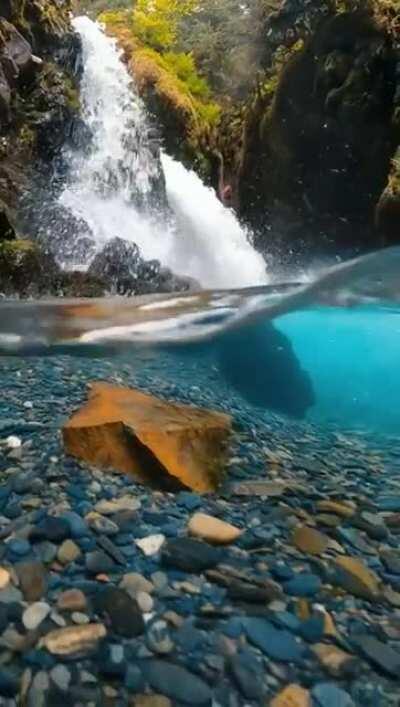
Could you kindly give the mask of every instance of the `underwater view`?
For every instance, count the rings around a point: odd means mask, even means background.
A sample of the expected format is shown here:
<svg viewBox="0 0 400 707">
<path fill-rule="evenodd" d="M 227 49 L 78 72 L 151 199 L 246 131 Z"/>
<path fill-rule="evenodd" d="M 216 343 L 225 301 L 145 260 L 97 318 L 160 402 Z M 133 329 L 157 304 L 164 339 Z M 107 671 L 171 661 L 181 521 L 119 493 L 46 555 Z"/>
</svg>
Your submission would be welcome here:
<svg viewBox="0 0 400 707">
<path fill-rule="evenodd" d="M 397 0 L 242 0 L 1 0 L 0 21 L 0 707 L 190 707 L 399 707 L 400 698 L 400 6 Z"/>
</svg>

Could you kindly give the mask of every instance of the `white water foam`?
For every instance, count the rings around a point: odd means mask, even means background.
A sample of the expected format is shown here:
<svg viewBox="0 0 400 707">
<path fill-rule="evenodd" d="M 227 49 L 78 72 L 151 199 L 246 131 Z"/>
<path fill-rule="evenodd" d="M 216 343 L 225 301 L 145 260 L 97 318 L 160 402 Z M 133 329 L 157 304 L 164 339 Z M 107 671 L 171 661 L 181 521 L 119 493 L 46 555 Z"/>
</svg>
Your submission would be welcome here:
<svg viewBox="0 0 400 707">
<path fill-rule="evenodd" d="M 82 118 L 93 136 L 91 148 L 75 151 L 70 155 L 71 179 L 60 198 L 61 204 L 90 227 L 98 251 L 108 241 L 117 236 L 138 245 L 145 259 L 157 259 L 176 273 L 193 277 L 204 287 L 217 288 L 245 287 L 264 284 L 268 281 L 263 257 L 255 251 L 233 213 L 222 205 L 213 190 L 206 187 L 196 174 L 166 155 L 162 155 L 162 167 L 165 175 L 167 196 L 172 215 L 160 207 L 156 209 L 151 199 L 153 184 L 159 177 L 159 162 L 154 154 L 149 137 L 149 123 L 144 106 L 123 62 L 115 40 L 106 36 L 101 27 L 85 16 L 74 19 L 74 27 L 82 39 L 83 59 L 83 73 L 81 86 Z"/>
</svg>

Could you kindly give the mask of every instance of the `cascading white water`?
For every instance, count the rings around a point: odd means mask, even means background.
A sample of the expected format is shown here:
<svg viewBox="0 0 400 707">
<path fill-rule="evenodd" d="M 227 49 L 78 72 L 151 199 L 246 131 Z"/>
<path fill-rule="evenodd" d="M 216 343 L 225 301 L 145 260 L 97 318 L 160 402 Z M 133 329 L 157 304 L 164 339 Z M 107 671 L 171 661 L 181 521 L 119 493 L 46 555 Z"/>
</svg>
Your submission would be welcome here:
<svg viewBox="0 0 400 707">
<path fill-rule="evenodd" d="M 149 124 L 144 106 L 136 91 L 114 40 L 106 36 L 99 25 L 85 16 L 74 19 L 74 25 L 82 40 L 83 58 L 83 73 L 81 86 L 82 118 L 92 134 L 92 143 L 89 149 L 74 151 L 70 157 L 70 180 L 60 198 L 61 204 L 90 227 L 98 251 L 109 240 L 117 236 L 138 245 L 145 259 L 157 259 L 175 273 L 193 277 L 204 287 L 225 288 L 265 284 L 267 279 L 265 262 L 252 246 L 233 213 L 220 203 L 214 191 L 206 187 L 196 175 L 165 154 L 161 157 L 172 216 L 160 206 L 156 208 L 151 198 L 154 184 L 159 177 L 160 164 L 152 149 L 149 133 Z"/>
</svg>

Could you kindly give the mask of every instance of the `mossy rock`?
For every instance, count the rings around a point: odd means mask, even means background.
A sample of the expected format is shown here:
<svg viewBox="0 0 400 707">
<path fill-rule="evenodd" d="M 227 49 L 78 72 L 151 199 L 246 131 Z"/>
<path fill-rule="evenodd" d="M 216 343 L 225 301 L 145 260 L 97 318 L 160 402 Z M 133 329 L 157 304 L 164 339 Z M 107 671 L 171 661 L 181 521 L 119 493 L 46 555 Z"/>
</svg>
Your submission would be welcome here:
<svg viewBox="0 0 400 707">
<path fill-rule="evenodd" d="M 54 296 L 77 297 L 99 297 L 104 295 L 106 291 L 105 283 L 99 278 L 80 272 L 65 273 L 59 268 L 52 255 L 40 249 L 38 245 L 28 240 L 17 239 L 0 243 L 0 292 L 8 296 L 29 297 Z"/>
<path fill-rule="evenodd" d="M 7 295 L 34 296 L 42 294 L 51 289 L 51 282 L 57 271 L 57 267 L 52 257 L 41 252 L 37 245 L 27 240 L 16 240 L 0 243 L 0 291 Z"/>
</svg>

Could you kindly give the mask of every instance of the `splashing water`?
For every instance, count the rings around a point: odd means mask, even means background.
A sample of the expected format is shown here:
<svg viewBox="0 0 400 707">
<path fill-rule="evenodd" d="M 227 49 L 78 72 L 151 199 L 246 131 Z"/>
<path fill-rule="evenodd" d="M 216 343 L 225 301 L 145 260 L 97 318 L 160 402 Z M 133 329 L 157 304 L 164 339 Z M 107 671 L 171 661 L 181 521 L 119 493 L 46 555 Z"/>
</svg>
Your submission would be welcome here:
<svg viewBox="0 0 400 707">
<path fill-rule="evenodd" d="M 117 236 L 138 245 L 145 259 L 157 259 L 176 273 L 194 278 L 204 287 L 239 287 L 264 284 L 267 280 L 265 260 L 254 249 L 233 213 L 221 204 L 212 189 L 207 188 L 195 174 L 164 154 L 162 162 L 170 211 L 153 197 L 162 182 L 161 166 L 152 145 L 151 132 L 145 109 L 137 93 L 114 40 L 106 36 L 100 26 L 85 16 L 74 19 L 74 25 L 82 40 L 83 58 L 83 73 L 81 86 L 82 118 L 93 137 L 89 151 L 80 149 L 70 154 L 71 174 L 69 184 L 60 197 L 61 204 L 88 226 L 94 238 L 96 250 L 100 250 L 107 241 Z M 70 252 L 65 260 L 69 265 L 78 266 Z"/>
</svg>

